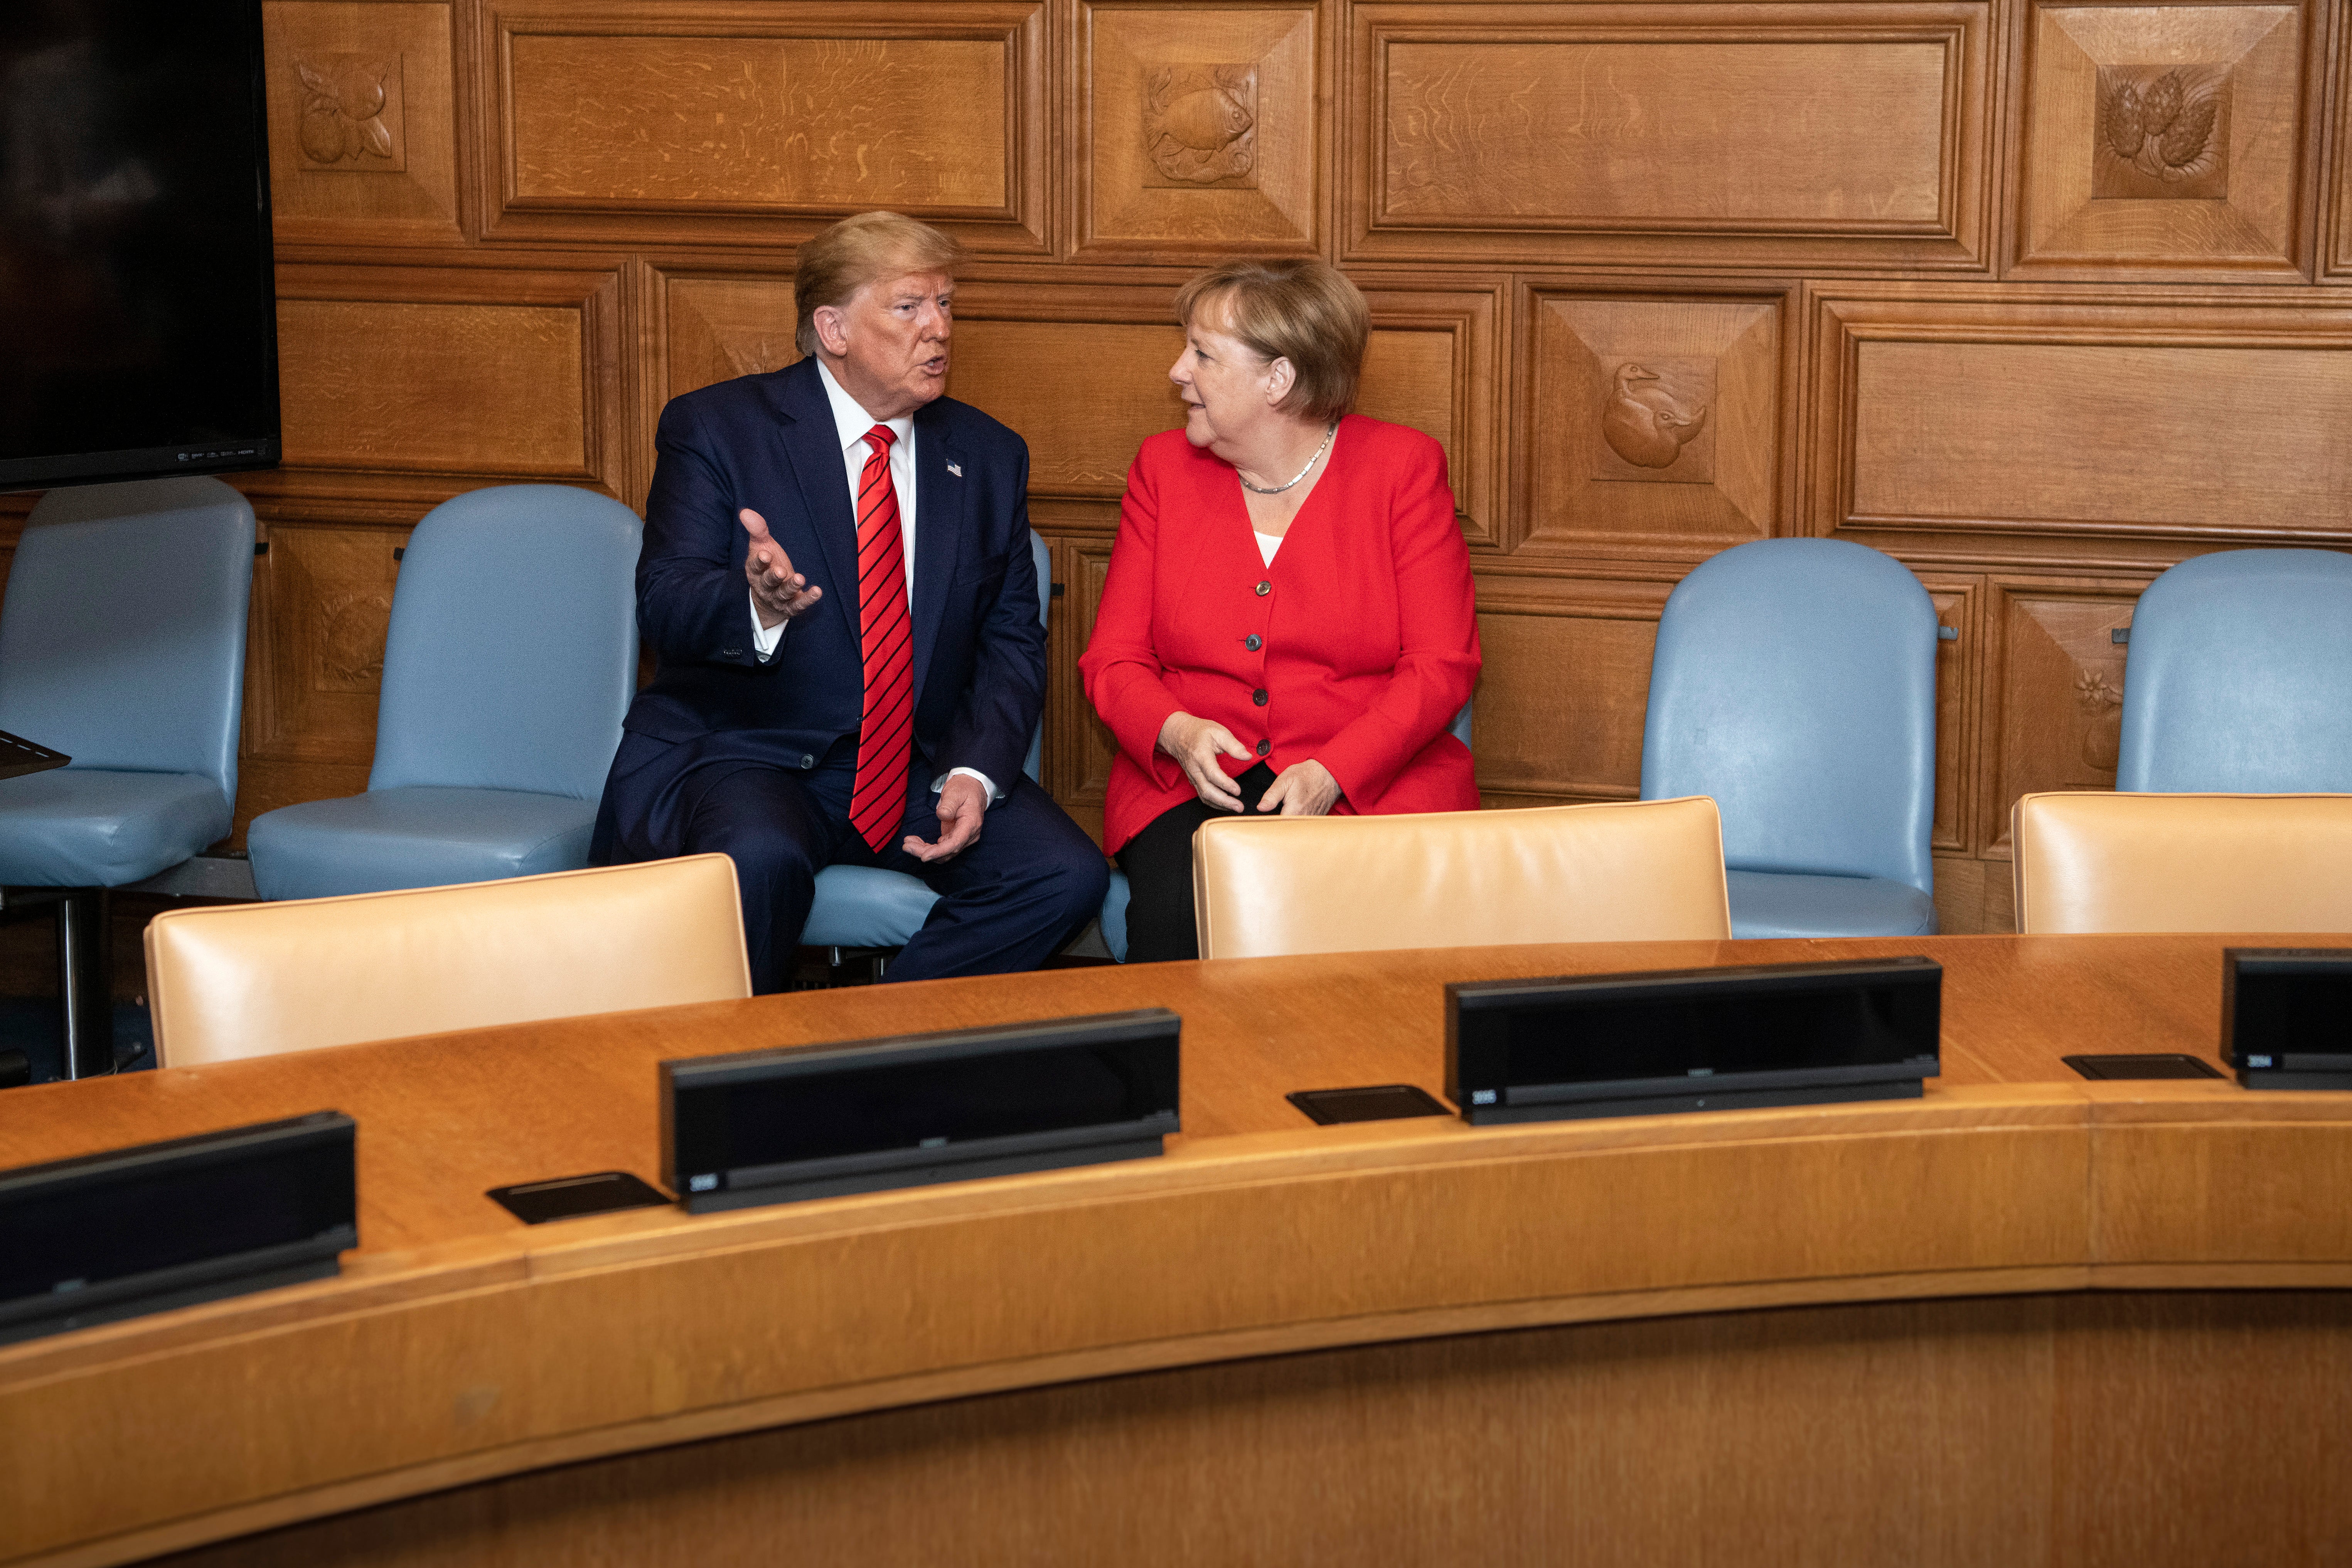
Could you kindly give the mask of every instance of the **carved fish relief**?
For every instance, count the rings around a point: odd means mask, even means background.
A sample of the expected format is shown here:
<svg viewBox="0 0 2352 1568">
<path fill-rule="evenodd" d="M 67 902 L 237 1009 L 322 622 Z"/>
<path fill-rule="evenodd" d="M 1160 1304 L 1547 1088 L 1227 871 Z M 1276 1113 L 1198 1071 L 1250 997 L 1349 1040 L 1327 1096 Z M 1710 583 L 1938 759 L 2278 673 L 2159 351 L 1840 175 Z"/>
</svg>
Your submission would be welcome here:
<svg viewBox="0 0 2352 1568">
<path fill-rule="evenodd" d="M 1255 69 L 1246 66 L 1157 68 L 1149 74 L 1143 118 L 1144 146 L 1155 169 L 1164 179 L 1189 184 L 1202 184 L 1249 174 L 1255 162 Z"/>
<path fill-rule="evenodd" d="M 1222 88 L 1211 87 L 1189 93 L 1169 104 L 1159 119 L 1158 129 L 1161 137 L 1191 150 L 1217 153 L 1249 131 L 1254 121 L 1247 109 Z"/>
<path fill-rule="evenodd" d="M 1656 373 L 1630 361 L 1619 366 L 1602 417 L 1602 436 L 1612 451 L 1628 463 L 1648 469 L 1671 467 L 1685 446 L 1703 431 L 1709 411 L 1703 404 L 1692 410 L 1665 389 Z"/>
</svg>

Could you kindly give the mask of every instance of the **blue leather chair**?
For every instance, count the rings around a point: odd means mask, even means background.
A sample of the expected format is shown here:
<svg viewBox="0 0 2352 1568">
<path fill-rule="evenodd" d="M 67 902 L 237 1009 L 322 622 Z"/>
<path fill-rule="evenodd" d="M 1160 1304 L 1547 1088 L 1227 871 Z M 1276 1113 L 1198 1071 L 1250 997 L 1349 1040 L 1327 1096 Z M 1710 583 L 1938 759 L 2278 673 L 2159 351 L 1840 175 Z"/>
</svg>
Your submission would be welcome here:
<svg viewBox="0 0 2352 1568">
<path fill-rule="evenodd" d="M 638 653 L 633 580 L 643 525 L 619 502 L 572 486 L 525 485 L 477 489 L 436 507 L 417 524 L 405 549 L 390 617 L 373 763 L 365 795 L 288 806 L 256 817 L 247 837 L 257 890 L 265 899 L 310 898 L 488 880 L 583 867 L 600 795 L 635 686 Z"/>
<path fill-rule="evenodd" d="M 109 1065 L 111 1033 L 105 889 L 139 881 L 187 859 L 230 833 L 236 790 L 255 521 L 246 499 L 218 479 L 196 477 L 50 490 L 32 510 L 16 552 L 0 613 L 0 728 L 70 755 L 68 767 L 0 780 L 0 878 L 8 903 L 55 902 L 59 922 L 67 1076 L 79 1077 Z"/>
<path fill-rule="evenodd" d="M 1929 841 L 1934 792 L 1937 612 L 1909 570 L 1885 554 L 1847 542 L 1779 538 L 1736 546 L 1700 564 L 1672 593 L 1659 625 L 1647 703 L 1640 792 L 1643 800 L 1706 794 L 1717 801 L 1721 816 L 1734 937 L 1916 935 L 1936 931 Z"/>
<path fill-rule="evenodd" d="M 903 947 L 924 924 L 940 896 L 915 876 L 874 867 L 832 866 L 821 870 L 815 879 L 814 900 L 801 939 L 802 945 L 839 950 L 879 950 Z M 1038 584 L 1040 625 L 1048 620 L 1051 596 L 1050 551 L 1034 530 L 1030 536 Z M 1042 780 L 1042 721 L 1024 762 L 1024 771 L 1034 783 Z"/>
<path fill-rule="evenodd" d="M 2192 558 L 2165 572 L 2142 595 L 2134 614 L 2127 648 L 2117 784 L 2125 792 L 2352 793 L 2352 554 L 2319 550 L 2231 550 Z"/>
<path fill-rule="evenodd" d="M 1127 912 L 1131 897 L 1130 884 L 1123 872 L 1113 868 L 1099 916 L 1099 927 L 1106 948 L 1116 962 L 1126 963 L 1129 945 Z M 1472 702 L 1465 702 L 1447 728 L 1466 748 L 1472 744 Z"/>
</svg>

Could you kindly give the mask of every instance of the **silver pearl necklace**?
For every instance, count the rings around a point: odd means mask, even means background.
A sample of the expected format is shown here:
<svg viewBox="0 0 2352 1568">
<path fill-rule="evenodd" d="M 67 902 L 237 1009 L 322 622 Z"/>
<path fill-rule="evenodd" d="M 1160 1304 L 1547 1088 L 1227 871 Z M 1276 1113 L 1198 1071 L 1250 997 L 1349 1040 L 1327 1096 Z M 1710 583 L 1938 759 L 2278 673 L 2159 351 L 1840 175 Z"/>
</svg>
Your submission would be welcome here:
<svg viewBox="0 0 2352 1568">
<path fill-rule="evenodd" d="M 1285 492 L 1305 479 L 1329 447 L 1336 434 L 1337 420 L 1328 425 L 1325 437 L 1307 464 L 1292 479 L 1282 485 L 1272 487 L 1263 487 L 1254 484 L 1236 468 L 1236 475 L 1245 489 L 1260 495 L 1273 495 Z"/>
</svg>

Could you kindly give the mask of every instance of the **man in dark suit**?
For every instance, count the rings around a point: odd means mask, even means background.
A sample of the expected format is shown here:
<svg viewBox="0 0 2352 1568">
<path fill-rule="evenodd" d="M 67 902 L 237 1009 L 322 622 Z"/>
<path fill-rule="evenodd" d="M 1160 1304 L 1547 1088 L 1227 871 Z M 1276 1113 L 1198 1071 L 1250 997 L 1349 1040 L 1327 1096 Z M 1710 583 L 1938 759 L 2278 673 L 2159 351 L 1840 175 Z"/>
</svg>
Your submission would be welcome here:
<svg viewBox="0 0 2352 1568">
<path fill-rule="evenodd" d="M 840 223 L 801 247 L 794 279 L 802 361 L 781 372 L 730 380 L 674 399 L 662 413 L 637 584 L 640 632 L 659 657 L 659 676 L 633 703 L 603 798 L 593 859 L 622 862 L 719 850 L 736 861 L 755 992 L 787 984 L 818 870 L 831 864 L 875 865 L 919 876 L 943 897 L 888 972 L 894 981 L 1032 969 L 1070 938 L 1100 904 L 1108 874 L 1101 853 L 1022 769 L 1045 695 L 1047 657 L 1025 509 L 1028 451 L 1018 434 L 945 395 L 956 246 L 928 225 L 872 212 Z"/>
</svg>

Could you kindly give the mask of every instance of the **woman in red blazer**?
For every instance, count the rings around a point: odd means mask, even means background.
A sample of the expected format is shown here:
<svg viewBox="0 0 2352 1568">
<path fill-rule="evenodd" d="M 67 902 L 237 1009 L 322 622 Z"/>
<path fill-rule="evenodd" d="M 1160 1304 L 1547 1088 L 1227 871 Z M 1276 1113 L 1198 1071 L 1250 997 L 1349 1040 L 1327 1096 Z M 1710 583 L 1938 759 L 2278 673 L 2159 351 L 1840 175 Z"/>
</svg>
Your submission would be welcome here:
<svg viewBox="0 0 2352 1568">
<path fill-rule="evenodd" d="M 1130 879 L 1129 961 L 1197 957 L 1189 838 L 1216 813 L 1369 814 L 1471 809 L 1478 805 L 1470 752 L 1446 728 L 1470 694 L 1481 664 L 1472 579 L 1440 447 L 1418 431 L 1349 414 L 1369 331 L 1369 310 L 1357 289 L 1326 262 L 1230 262 L 1192 279 L 1176 298 L 1188 342 L 1171 374 L 1188 407 L 1186 426 L 1146 440 L 1132 466 L 1101 606 L 1081 668 L 1090 700 L 1118 742 L 1106 804 L 1105 843 Z"/>
</svg>

